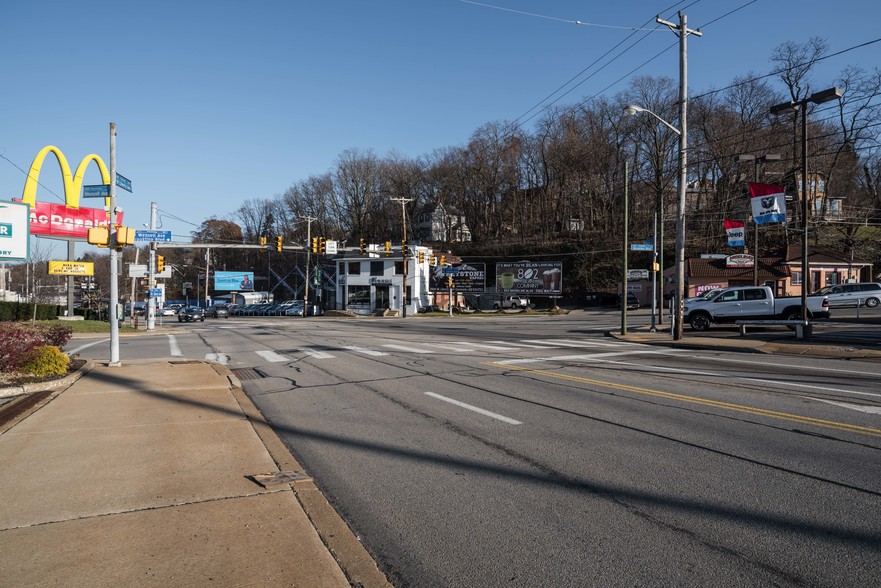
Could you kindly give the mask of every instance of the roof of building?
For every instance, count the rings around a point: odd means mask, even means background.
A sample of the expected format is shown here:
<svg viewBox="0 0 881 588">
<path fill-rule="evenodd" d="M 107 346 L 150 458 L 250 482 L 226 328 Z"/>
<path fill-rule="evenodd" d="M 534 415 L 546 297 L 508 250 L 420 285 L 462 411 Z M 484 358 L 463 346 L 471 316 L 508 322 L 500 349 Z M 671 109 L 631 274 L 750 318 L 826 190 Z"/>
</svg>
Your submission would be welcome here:
<svg viewBox="0 0 881 588">
<path fill-rule="evenodd" d="M 726 267 L 726 260 L 719 258 L 714 259 L 698 258 L 689 258 L 687 262 L 687 275 L 692 278 L 723 278 L 728 280 L 735 279 L 751 280 L 754 275 L 754 267 Z M 759 258 L 758 275 L 759 280 L 783 279 L 790 276 L 790 267 L 785 265 L 782 258 L 776 257 L 766 258 Z"/>
<path fill-rule="evenodd" d="M 870 261 L 854 258 L 852 260 L 850 254 L 841 252 L 828 247 L 818 246 L 808 246 L 808 253 L 809 261 L 811 264 L 834 265 L 858 265 L 862 266 L 873 265 Z M 802 259 L 801 245 L 788 245 L 785 263 L 799 265 Z"/>
</svg>

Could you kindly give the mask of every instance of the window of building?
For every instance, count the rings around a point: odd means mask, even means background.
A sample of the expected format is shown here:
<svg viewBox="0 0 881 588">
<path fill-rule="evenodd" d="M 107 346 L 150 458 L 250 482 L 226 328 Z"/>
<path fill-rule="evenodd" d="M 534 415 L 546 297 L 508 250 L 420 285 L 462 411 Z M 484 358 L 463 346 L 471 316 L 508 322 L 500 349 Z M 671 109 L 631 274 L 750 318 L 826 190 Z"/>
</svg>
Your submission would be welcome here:
<svg viewBox="0 0 881 588">
<path fill-rule="evenodd" d="M 348 305 L 364 305 L 369 306 L 370 302 L 370 286 L 348 286 L 347 291 L 347 301 Z"/>
<path fill-rule="evenodd" d="M 803 273 L 800 271 L 791 271 L 791 281 L 792 285 L 801 285 L 802 281 Z"/>
<path fill-rule="evenodd" d="M 837 272 L 826 272 L 826 285 L 837 285 L 841 283 L 841 274 Z"/>
<path fill-rule="evenodd" d="M 384 276 L 384 267 L 385 265 L 383 261 L 370 261 L 370 276 Z"/>
<path fill-rule="evenodd" d="M 402 275 L 404 270 L 404 267 L 403 262 L 395 262 L 395 264 L 394 271 L 395 275 Z"/>
<path fill-rule="evenodd" d="M 360 275 L 361 271 L 361 262 L 350 262 L 348 265 L 348 275 Z"/>
</svg>

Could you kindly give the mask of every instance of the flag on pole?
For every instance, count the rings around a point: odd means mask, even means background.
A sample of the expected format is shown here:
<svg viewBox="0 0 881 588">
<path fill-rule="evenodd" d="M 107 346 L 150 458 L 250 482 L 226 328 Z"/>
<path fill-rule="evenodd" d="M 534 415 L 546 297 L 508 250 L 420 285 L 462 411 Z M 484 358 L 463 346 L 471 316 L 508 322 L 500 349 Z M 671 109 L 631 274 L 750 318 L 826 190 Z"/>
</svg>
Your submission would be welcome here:
<svg viewBox="0 0 881 588">
<path fill-rule="evenodd" d="M 725 219 L 724 224 L 726 231 L 728 241 L 727 243 L 729 247 L 741 247 L 745 246 L 745 237 L 744 222 L 729 220 Z"/>
<path fill-rule="evenodd" d="M 785 187 L 781 185 L 755 183 L 751 182 L 749 186 L 754 221 L 757 225 L 777 223 L 782 223 L 786 221 Z"/>
</svg>

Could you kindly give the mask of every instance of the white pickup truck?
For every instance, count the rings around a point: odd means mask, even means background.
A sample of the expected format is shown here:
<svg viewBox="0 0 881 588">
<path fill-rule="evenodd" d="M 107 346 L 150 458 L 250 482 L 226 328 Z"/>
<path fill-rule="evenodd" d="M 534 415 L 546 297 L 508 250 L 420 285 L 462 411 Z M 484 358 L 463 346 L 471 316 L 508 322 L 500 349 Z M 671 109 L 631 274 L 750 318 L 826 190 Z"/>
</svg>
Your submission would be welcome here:
<svg viewBox="0 0 881 588">
<path fill-rule="evenodd" d="M 693 298 L 685 301 L 684 319 L 694 330 L 703 331 L 708 329 L 712 323 L 732 323 L 739 320 L 758 320 L 767 319 L 800 320 L 802 316 L 800 297 L 775 297 L 771 288 L 767 286 L 726 287 L 705 298 Z M 828 296 L 807 296 L 808 318 L 830 318 Z"/>
<path fill-rule="evenodd" d="M 499 301 L 496 301 L 493 305 L 495 309 L 527 308 L 529 305 L 529 301 L 526 297 L 514 295 L 515 296 L 506 296 Z"/>
</svg>

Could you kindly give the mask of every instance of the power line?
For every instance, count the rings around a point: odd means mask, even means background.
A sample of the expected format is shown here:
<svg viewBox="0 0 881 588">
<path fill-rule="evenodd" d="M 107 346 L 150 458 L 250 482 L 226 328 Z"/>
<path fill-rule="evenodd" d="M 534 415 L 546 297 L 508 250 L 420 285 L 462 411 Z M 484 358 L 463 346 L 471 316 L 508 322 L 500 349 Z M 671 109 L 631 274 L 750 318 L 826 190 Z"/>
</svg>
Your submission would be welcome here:
<svg viewBox="0 0 881 588">
<path fill-rule="evenodd" d="M 0 153 L 0 158 L 4 159 L 20 171 L 27 177 L 29 177 L 29 172 L 27 172 L 19 166 L 4 155 Z M 63 198 L 47 187 L 38 180 L 37 183 L 39 186 L 43 188 L 62 202 L 66 202 L 65 198 Z"/>
</svg>

